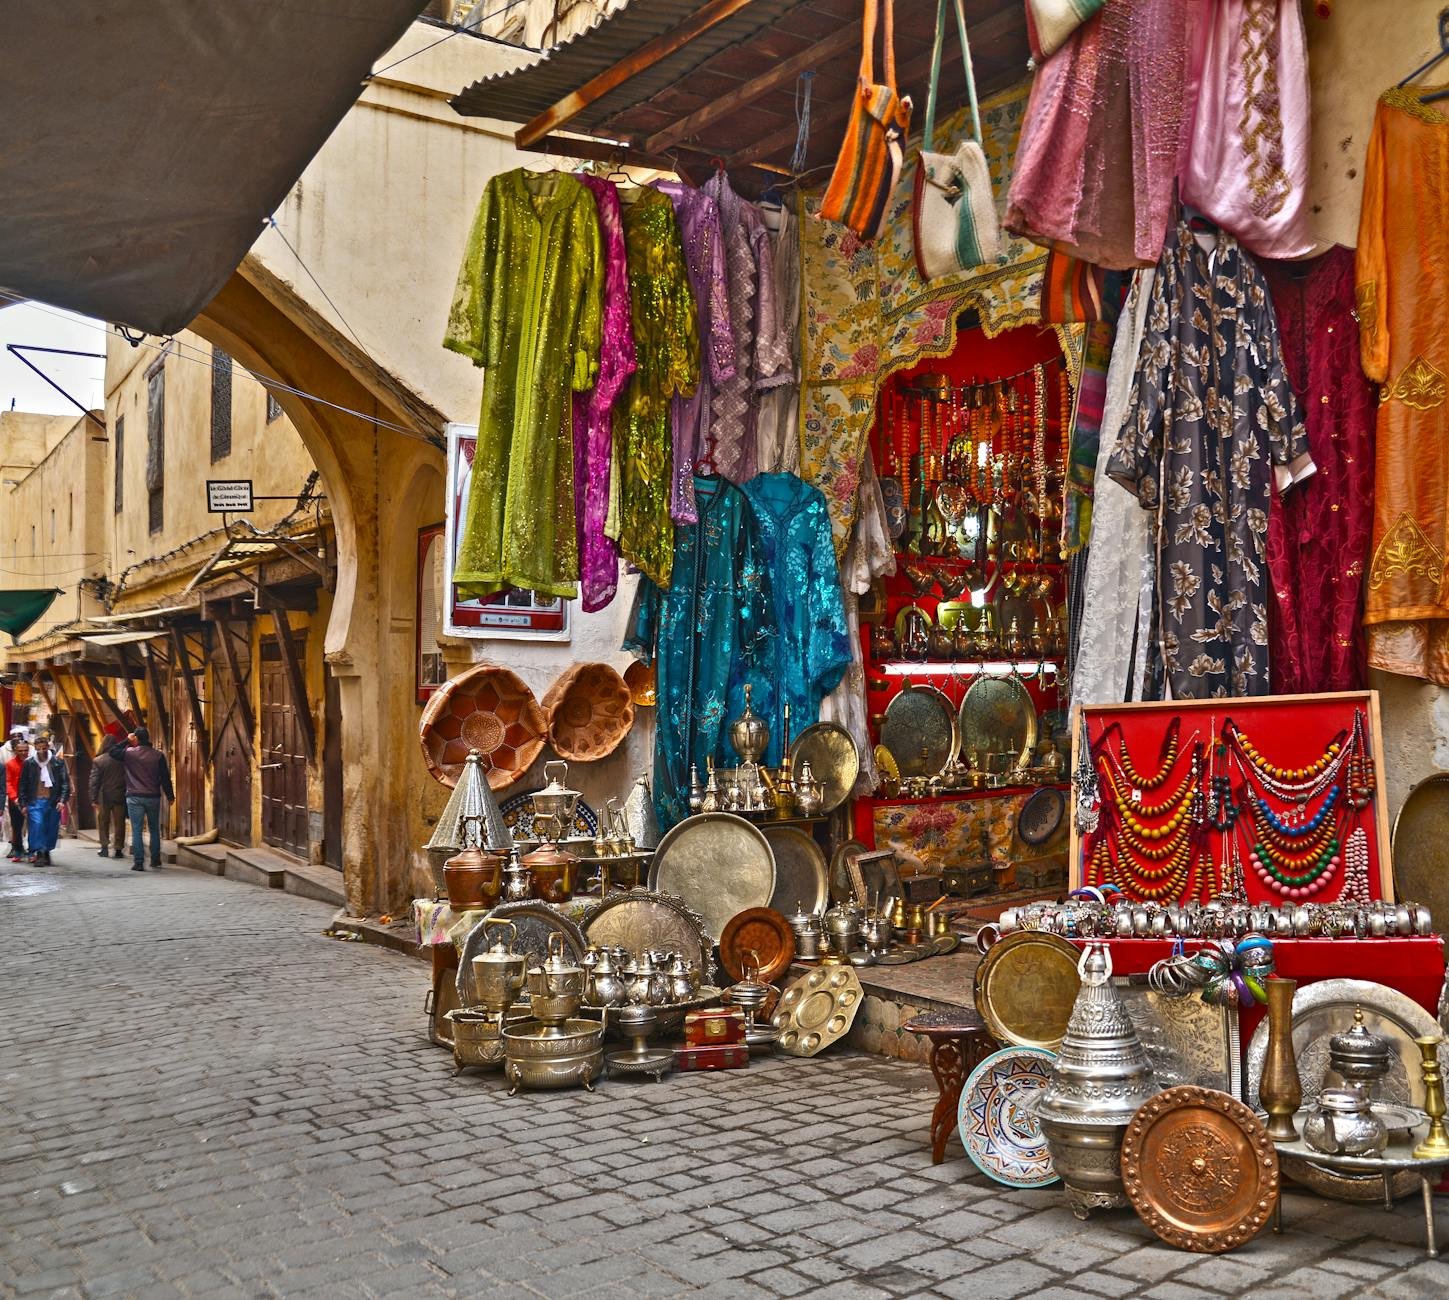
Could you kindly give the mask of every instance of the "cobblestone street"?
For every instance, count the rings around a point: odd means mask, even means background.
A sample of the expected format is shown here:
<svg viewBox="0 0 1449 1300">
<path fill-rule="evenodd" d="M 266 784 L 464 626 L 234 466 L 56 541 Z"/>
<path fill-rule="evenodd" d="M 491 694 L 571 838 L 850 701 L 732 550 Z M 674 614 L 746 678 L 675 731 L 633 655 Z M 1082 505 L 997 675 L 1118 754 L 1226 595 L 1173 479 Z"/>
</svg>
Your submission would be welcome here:
<svg viewBox="0 0 1449 1300">
<path fill-rule="evenodd" d="M 1054 1190 L 1012 1193 L 984 1180 L 952 1143 L 945 1165 L 930 1165 L 925 1132 L 935 1088 L 923 1068 L 857 1055 L 757 1060 L 745 1073 L 675 1076 L 662 1083 L 604 1082 L 595 1096 L 577 1092 L 507 1097 L 499 1075 L 452 1075 L 452 1058 L 423 1037 L 424 966 L 392 952 L 324 938 L 328 906 L 175 868 L 139 875 L 98 857 L 88 842 L 65 841 L 51 870 L 0 864 L 0 996 L 6 1032 L 0 1087 L 0 1294 L 82 1296 L 473 1295 L 535 1297 L 709 1294 L 724 1296 L 1147 1296 L 1173 1300 L 1257 1290 L 1268 1296 L 1441 1295 L 1449 1288 L 1449 1264 L 1425 1259 L 1418 1198 L 1389 1213 L 1289 1195 L 1285 1231 L 1220 1259 L 1165 1250 L 1129 1212 L 1077 1223 Z"/>
</svg>

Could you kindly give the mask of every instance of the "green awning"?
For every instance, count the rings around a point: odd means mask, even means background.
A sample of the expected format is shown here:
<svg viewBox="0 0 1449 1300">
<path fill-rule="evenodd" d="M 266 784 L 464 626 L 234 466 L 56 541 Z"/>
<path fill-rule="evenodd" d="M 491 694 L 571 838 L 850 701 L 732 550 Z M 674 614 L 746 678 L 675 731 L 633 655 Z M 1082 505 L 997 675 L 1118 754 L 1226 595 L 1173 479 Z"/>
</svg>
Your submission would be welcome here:
<svg viewBox="0 0 1449 1300">
<path fill-rule="evenodd" d="M 13 639 L 18 638 L 46 613 L 61 589 L 60 588 L 0 591 L 0 628 L 10 633 Z"/>
</svg>

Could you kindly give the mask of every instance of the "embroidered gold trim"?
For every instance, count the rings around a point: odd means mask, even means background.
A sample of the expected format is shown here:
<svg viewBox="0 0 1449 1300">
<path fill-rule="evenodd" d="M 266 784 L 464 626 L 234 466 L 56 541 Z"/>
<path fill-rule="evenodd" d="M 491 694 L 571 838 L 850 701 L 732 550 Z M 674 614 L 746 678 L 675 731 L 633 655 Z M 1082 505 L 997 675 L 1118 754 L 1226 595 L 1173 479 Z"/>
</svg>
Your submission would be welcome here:
<svg viewBox="0 0 1449 1300">
<path fill-rule="evenodd" d="M 1412 359 L 1399 374 L 1398 378 L 1381 392 L 1380 401 L 1398 400 L 1415 409 L 1425 411 L 1440 407 L 1449 395 L 1449 382 L 1444 374 L 1421 354 Z"/>
<path fill-rule="evenodd" d="M 1276 30 L 1278 6 L 1268 0 L 1249 0 L 1240 31 L 1242 45 L 1240 61 L 1244 82 L 1244 95 L 1238 125 L 1247 162 L 1253 212 L 1265 220 L 1279 213 L 1291 193 L 1292 184 L 1283 167 L 1283 132 L 1277 62 L 1278 47 Z"/>
<path fill-rule="evenodd" d="M 1382 539 L 1374 554 L 1370 571 L 1369 584 L 1376 591 L 1393 577 L 1421 578 L 1438 583 L 1443 573 L 1444 565 L 1443 553 L 1431 543 L 1417 522 L 1406 514 L 1402 514 Z"/>
<path fill-rule="evenodd" d="M 1378 297 L 1376 280 L 1368 280 L 1356 285 L 1355 291 L 1356 307 L 1361 335 L 1366 350 L 1371 351 L 1376 346 L 1378 325 Z"/>
<path fill-rule="evenodd" d="M 1428 123 L 1439 124 L 1449 122 L 1449 118 L 1436 108 L 1422 102 L 1422 95 L 1447 87 L 1420 85 L 1421 86 L 1391 87 L 1380 95 L 1380 103 L 1399 110 Z"/>
</svg>

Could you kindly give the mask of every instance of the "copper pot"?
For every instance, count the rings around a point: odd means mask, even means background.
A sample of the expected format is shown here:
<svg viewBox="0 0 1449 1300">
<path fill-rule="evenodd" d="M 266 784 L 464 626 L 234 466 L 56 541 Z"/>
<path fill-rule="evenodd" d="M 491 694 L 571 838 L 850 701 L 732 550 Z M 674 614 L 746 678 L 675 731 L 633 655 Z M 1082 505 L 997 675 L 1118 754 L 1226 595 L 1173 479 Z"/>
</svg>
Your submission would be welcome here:
<svg viewBox="0 0 1449 1300">
<path fill-rule="evenodd" d="M 560 849 L 554 844 L 545 844 L 523 857 L 522 864 L 531 872 L 533 896 L 539 900 L 555 903 L 567 902 L 573 897 L 578 859 Z"/>
<path fill-rule="evenodd" d="M 502 872 L 504 860 L 500 855 L 482 852 L 475 844 L 464 849 L 445 863 L 443 871 L 450 907 L 455 911 L 483 909 L 489 908 L 499 899 L 502 889 Z"/>
</svg>

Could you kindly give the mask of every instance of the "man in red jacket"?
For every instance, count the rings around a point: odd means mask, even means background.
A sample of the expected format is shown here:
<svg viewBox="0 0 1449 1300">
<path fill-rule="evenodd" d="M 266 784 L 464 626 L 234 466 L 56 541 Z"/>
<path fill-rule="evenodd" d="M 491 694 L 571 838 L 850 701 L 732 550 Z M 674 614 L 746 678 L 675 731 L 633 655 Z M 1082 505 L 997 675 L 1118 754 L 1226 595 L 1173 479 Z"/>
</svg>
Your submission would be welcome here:
<svg viewBox="0 0 1449 1300">
<path fill-rule="evenodd" d="M 10 743 L 11 755 L 5 766 L 6 802 L 10 827 L 9 861 L 18 862 L 25 856 L 26 826 L 26 813 L 19 801 L 19 781 L 25 762 L 29 755 L 29 744 L 21 737 L 14 737 Z"/>
</svg>

